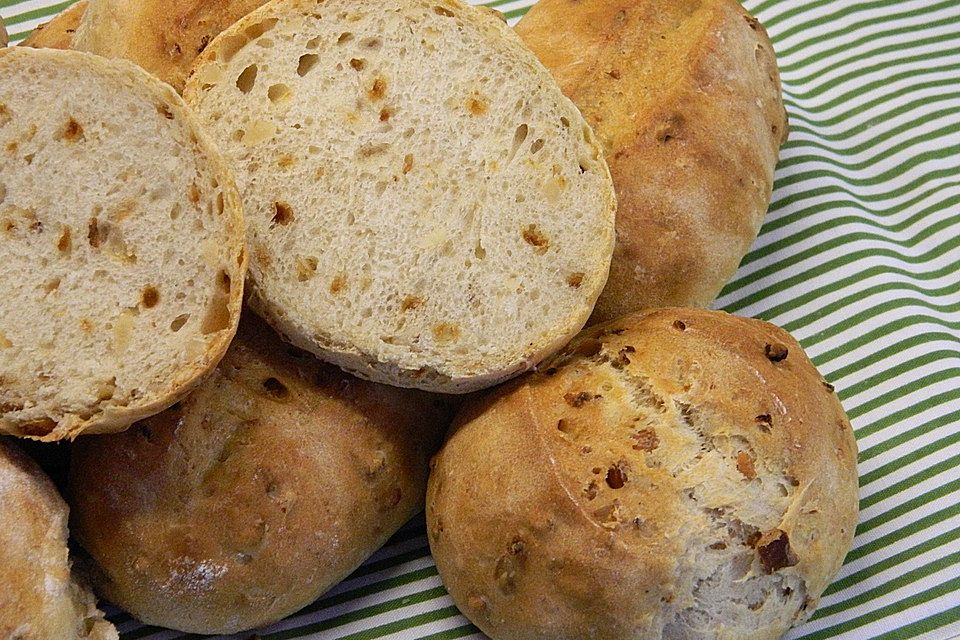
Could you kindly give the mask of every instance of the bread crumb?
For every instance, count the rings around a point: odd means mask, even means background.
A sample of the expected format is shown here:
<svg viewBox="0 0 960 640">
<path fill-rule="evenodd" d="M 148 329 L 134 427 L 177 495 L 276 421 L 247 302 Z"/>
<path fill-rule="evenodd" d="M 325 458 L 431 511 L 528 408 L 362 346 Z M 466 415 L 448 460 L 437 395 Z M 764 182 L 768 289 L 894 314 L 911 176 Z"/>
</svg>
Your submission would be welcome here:
<svg viewBox="0 0 960 640">
<path fill-rule="evenodd" d="M 384 98 L 386 91 L 386 81 L 382 76 L 378 76 L 374 81 L 367 93 L 368 97 L 371 101 L 378 101 Z"/>
<path fill-rule="evenodd" d="M 536 253 L 541 254 L 545 253 L 549 247 L 549 239 L 539 228 L 537 224 L 531 224 L 522 228 L 521 233 L 524 241 L 534 247 Z"/>
<path fill-rule="evenodd" d="M 471 96 L 466 102 L 467 109 L 471 115 L 476 116 L 484 115 L 489 109 L 488 104 L 476 96 Z"/>
</svg>

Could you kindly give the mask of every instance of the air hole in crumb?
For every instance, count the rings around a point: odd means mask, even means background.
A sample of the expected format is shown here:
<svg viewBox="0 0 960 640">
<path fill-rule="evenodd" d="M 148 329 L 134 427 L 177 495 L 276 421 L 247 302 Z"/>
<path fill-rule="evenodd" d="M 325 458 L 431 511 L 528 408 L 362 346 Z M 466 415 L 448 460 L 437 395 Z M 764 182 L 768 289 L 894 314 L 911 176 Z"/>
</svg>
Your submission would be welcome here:
<svg viewBox="0 0 960 640">
<path fill-rule="evenodd" d="M 190 317 L 190 314 L 182 314 L 174 318 L 170 325 L 170 331 L 177 332 L 186 324 Z"/>
<path fill-rule="evenodd" d="M 304 77 L 309 71 L 315 67 L 320 57 L 316 54 L 305 54 L 300 57 L 298 62 L 297 73 L 300 77 Z"/>
<path fill-rule="evenodd" d="M 372 50 L 379 49 L 382 45 L 382 40 L 380 37 L 372 36 L 363 39 L 359 42 L 360 46 L 364 48 Z"/>
<path fill-rule="evenodd" d="M 292 95 L 292 90 L 287 84 L 273 84 L 269 87 L 267 92 L 268 98 L 272 103 L 277 103 L 289 99 Z"/>
<path fill-rule="evenodd" d="M 231 290 L 231 278 L 229 274 L 224 270 L 219 270 L 217 277 L 217 284 L 220 290 L 225 294 L 229 294 Z"/>
<path fill-rule="evenodd" d="M 250 92 L 253 88 L 255 84 L 258 72 L 258 66 L 255 64 L 251 64 L 244 69 L 238 76 L 236 81 L 236 85 L 239 90 L 245 94 Z"/>
<path fill-rule="evenodd" d="M 271 29 L 277 24 L 278 19 L 274 18 L 268 18 L 258 23 L 248 26 L 244 31 L 245 35 L 251 40 L 258 38 Z"/>
<path fill-rule="evenodd" d="M 447 17 L 454 17 L 454 13 L 448 9 L 444 7 L 438 6 L 433 6 L 433 12 L 440 15 Z"/>
<path fill-rule="evenodd" d="M 262 385 L 265 391 L 272 397 L 276 399 L 284 399 L 289 397 L 289 389 L 281 381 L 274 377 L 269 377 L 263 380 Z"/>
<path fill-rule="evenodd" d="M 460 335 L 460 330 L 457 324 L 443 322 L 435 325 L 431 328 L 432 334 L 437 341 L 443 342 L 457 339 Z"/>
<path fill-rule="evenodd" d="M 222 295 L 217 295 L 208 308 L 201 323 L 201 333 L 206 335 L 227 329 L 230 325 L 231 318 L 228 305 L 229 297 Z"/>
<path fill-rule="evenodd" d="M 485 114 L 489 109 L 487 103 L 476 96 L 472 96 L 467 101 L 467 109 L 472 116 L 479 116 Z"/>
<path fill-rule="evenodd" d="M 141 291 L 140 301 L 142 306 L 147 309 L 153 308 L 159 301 L 159 292 L 156 287 L 148 286 Z"/>
<path fill-rule="evenodd" d="M 337 40 L 337 44 L 341 45 L 346 43 L 352 40 L 354 36 L 351 32 L 344 32 L 339 36 Z M 310 46 L 310 43 L 314 41 L 312 40 L 307 43 L 308 48 L 316 48 L 317 44 Z M 313 40 L 317 40 L 320 38 L 316 38 Z"/>
<path fill-rule="evenodd" d="M 300 282 L 304 282 L 309 280 L 314 277 L 318 264 L 318 259 L 315 257 L 298 257 L 296 261 L 297 279 Z"/>
<path fill-rule="evenodd" d="M 543 148 L 544 144 L 544 140 L 541 138 L 534 141 L 531 146 L 531 154 L 535 154 L 539 152 Z"/>
<path fill-rule="evenodd" d="M 173 119 L 174 115 L 173 114 L 167 105 L 162 104 L 158 104 L 156 108 L 158 113 L 167 119 Z"/>
<path fill-rule="evenodd" d="M 569 128 L 570 124 L 570 122 L 568 118 L 564 116 L 563 115 L 560 119 L 560 121 L 561 125 L 566 128 Z"/>
<path fill-rule="evenodd" d="M 529 128 L 527 124 L 521 124 L 516 128 L 514 136 L 511 157 L 512 158 L 528 136 Z"/>
<path fill-rule="evenodd" d="M 272 217 L 272 226 L 279 225 L 284 226 L 290 223 L 293 219 L 293 214 L 290 205 L 281 201 L 277 201 L 273 203 L 274 213 Z"/>
<path fill-rule="evenodd" d="M 420 307 L 424 301 L 421 297 L 411 295 L 407 295 L 403 300 L 400 306 L 400 310 L 403 312 Z"/>
<path fill-rule="evenodd" d="M 357 71 L 362 71 L 366 66 L 366 61 L 361 58 L 352 58 L 349 63 L 352 68 Z"/>
<path fill-rule="evenodd" d="M 393 109 L 389 108 L 390 107 L 386 107 L 380 110 L 379 117 L 380 122 L 386 122 L 392 117 L 393 113 Z"/>
<path fill-rule="evenodd" d="M 618 489 L 622 488 L 627 480 L 627 474 L 621 469 L 619 465 L 614 465 L 608 469 L 606 476 L 606 484 L 612 489 Z"/>
<path fill-rule="evenodd" d="M 672 325 L 673 327 L 679 331 L 685 331 L 686 329 L 686 325 L 683 321 L 679 320 L 675 320 Z"/>
<path fill-rule="evenodd" d="M 413 156 L 410 154 L 405 154 L 402 170 L 402 173 L 405 174 L 409 173 L 413 167 Z"/>
<path fill-rule="evenodd" d="M 569 286 L 573 288 L 579 288 L 583 281 L 585 273 L 581 272 L 575 272 L 567 275 L 566 281 Z"/>
</svg>

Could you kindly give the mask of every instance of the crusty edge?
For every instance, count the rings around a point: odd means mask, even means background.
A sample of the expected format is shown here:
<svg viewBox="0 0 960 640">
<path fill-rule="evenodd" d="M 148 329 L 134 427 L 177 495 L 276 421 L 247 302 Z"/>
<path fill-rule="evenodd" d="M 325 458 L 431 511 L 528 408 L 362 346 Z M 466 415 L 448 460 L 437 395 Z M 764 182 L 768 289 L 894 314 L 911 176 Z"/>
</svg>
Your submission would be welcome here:
<svg viewBox="0 0 960 640">
<path fill-rule="evenodd" d="M 604 270 L 589 297 L 589 303 L 571 312 L 565 322 L 541 340 L 541 344 L 528 349 L 510 364 L 500 369 L 478 374 L 444 371 L 430 366 L 415 370 L 401 368 L 396 363 L 380 361 L 375 354 L 369 354 L 348 344 L 325 341 L 301 334 L 279 319 L 280 313 L 261 297 L 255 282 L 251 283 L 249 305 L 289 342 L 312 353 L 354 375 L 374 382 L 447 394 L 463 394 L 490 387 L 531 369 L 561 348 L 584 327 L 606 283 L 615 244 L 615 223 L 616 197 L 612 180 L 602 149 L 587 122 L 582 121 L 592 134 L 586 143 L 595 151 L 605 179 L 603 209 L 609 229 Z M 497 12 L 466 4 L 458 0 L 440 0 L 440 3 L 471 14 L 490 40 L 502 38 L 512 43 L 518 62 L 527 66 L 542 83 L 554 87 L 561 102 L 579 114 L 577 107 L 564 95 L 549 72 Z M 317 0 L 272 0 L 246 16 L 218 35 L 194 61 L 186 81 L 183 96 L 189 105 L 199 99 L 201 84 L 195 73 L 205 65 L 215 61 L 217 53 L 228 37 L 276 13 L 280 8 L 294 10 L 300 6 L 316 4 Z"/>
<path fill-rule="evenodd" d="M 45 56 L 56 59 L 57 64 L 79 70 L 92 68 L 128 86 L 139 85 L 183 120 L 190 131 L 196 136 L 198 145 L 206 157 L 223 189 L 224 199 L 224 215 L 232 217 L 233 238 L 223 238 L 224 243 L 231 240 L 235 247 L 230 265 L 237 265 L 230 279 L 237 284 L 231 287 L 231 294 L 228 302 L 231 318 L 229 328 L 220 332 L 217 340 L 209 344 L 206 352 L 194 368 L 179 371 L 168 392 L 126 407 L 109 406 L 86 419 L 69 413 L 45 436 L 21 436 L 46 442 L 67 439 L 73 440 L 82 433 L 108 433 L 122 431 L 138 420 L 160 412 L 185 396 L 211 372 L 225 353 L 237 329 L 243 300 L 243 285 L 247 263 L 245 247 L 245 226 L 240 198 L 231 169 L 194 114 L 172 88 L 130 62 L 103 58 L 86 52 L 22 48 L 0 49 L 0 66 L 8 56 Z M 17 422 L 0 417 L 0 432 L 18 436 Z"/>
<path fill-rule="evenodd" d="M 48 21 L 39 25 L 23 40 L 17 45 L 35 48 L 61 48 L 52 46 L 48 41 L 48 37 L 52 28 L 55 37 L 61 29 L 60 23 L 73 21 L 75 14 L 79 14 L 78 29 L 86 10 L 88 0 L 79 0 L 72 5 L 54 16 Z M 70 33 L 75 30 L 61 30 L 65 34 Z M 71 42 L 68 47 L 72 47 L 73 35 L 69 35 Z"/>
</svg>

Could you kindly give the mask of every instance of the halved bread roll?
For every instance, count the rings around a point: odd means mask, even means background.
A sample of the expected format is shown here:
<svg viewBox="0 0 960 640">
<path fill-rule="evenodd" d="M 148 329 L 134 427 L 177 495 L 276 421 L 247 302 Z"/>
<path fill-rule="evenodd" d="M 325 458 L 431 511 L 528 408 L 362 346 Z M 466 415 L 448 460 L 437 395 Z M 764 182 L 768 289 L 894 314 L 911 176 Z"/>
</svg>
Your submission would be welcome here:
<svg viewBox="0 0 960 640">
<path fill-rule="evenodd" d="M 74 35 L 87 7 L 87 0 L 78 0 L 77 2 L 55 16 L 48 22 L 37 26 L 19 45 L 36 48 L 71 49 L 73 43 Z"/>
<path fill-rule="evenodd" d="M 182 403 L 117 435 L 82 439 L 75 444 L 71 472 L 74 534 L 96 564 L 92 576 L 97 591 L 145 622 L 197 633 L 231 633 L 275 622 L 306 605 L 341 580 L 423 507 L 429 458 L 440 443 L 451 413 L 444 398 L 359 381 L 282 342 L 254 316 L 244 319 L 234 344 L 213 375 Z"/>
<path fill-rule="evenodd" d="M 857 450 L 852 428 L 835 394 L 789 333 L 767 323 L 704 310 L 668 309 L 634 314 L 587 330 L 537 372 L 464 407 L 434 464 L 427 497 L 428 536 L 440 574 L 458 607 L 494 640 L 653 638 L 668 640 L 776 640 L 792 625 L 810 616 L 850 547 L 858 518 Z"/>
<path fill-rule="evenodd" d="M 235 331 L 240 311 L 246 261 L 241 208 L 231 173 L 179 97 L 170 88 L 128 62 L 108 60 L 80 52 L 16 47 L 0 51 L 0 278 L 4 291 L 0 304 L 0 432 L 49 440 L 123 429 L 137 419 L 156 413 L 186 394 L 218 362 Z"/>
<path fill-rule="evenodd" d="M 22 640 L 117 640 L 117 630 L 97 610 L 92 592 L 72 577 L 67 542 L 68 509 L 53 484 L 33 461 L 16 449 L 10 441 L 0 440 L 0 571 L 0 638 Z"/>
<path fill-rule="evenodd" d="M 198 58 L 184 93 L 233 163 L 248 216 L 248 239 L 251 249 L 250 304 L 290 341 L 364 378 L 395 385 L 456 393 L 487 387 L 529 368 L 564 345 L 586 321 L 605 282 L 612 250 L 614 195 L 608 171 L 589 127 L 547 72 L 496 15 L 452 0 L 327 1 L 277 0 L 248 15 L 214 40 Z"/>
<path fill-rule="evenodd" d="M 598 302 L 590 322 L 605 321 L 645 307 L 708 306 L 735 272 L 758 232 L 769 204 L 779 147 L 787 138 L 787 120 L 773 48 L 762 25 L 733 0 L 540 0 L 516 26 L 517 33 L 554 75 L 563 90 L 581 110 L 603 146 L 618 195 L 617 242 L 607 285 Z"/>
</svg>

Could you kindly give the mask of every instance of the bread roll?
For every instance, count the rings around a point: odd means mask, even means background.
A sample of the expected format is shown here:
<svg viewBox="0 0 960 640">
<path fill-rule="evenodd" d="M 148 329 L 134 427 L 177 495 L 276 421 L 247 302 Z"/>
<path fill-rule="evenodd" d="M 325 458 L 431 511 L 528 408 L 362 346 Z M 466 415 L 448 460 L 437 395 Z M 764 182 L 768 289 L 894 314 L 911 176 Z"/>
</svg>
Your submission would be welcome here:
<svg viewBox="0 0 960 640">
<path fill-rule="evenodd" d="M 87 4 L 87 0 L 79 0 L 52 18 L 49 22 L 37 26 L 20 44 L 27 47 L 40 48 L 71 49 L 75 32 L 84 14 Z"/>
<path fill-rule="evenodd" d="M 1 17 L 0 20 L 0 47 L 6 47 L 9 43 L 9 37 L 4 23 Z"/>
<path fill-rule="evenodd" d="M 168 87 L 128 62 L 108 60 L 80 52 L 16 47 L 0 50 L 0 233 L 0 432 L 48 440 L 72 438 L 79 434 L 117 431 L 174 403 L 214 367 L 229 343 L 239 317 L 245 268 L 244 233 L 241 209 L 232 174 L 179 97 Z"/>
<path fill-rule="evenodd" d="M 583 326 L 605 281 L 612 247 L 614 197 L 609 175 L 589 128 L 543 67 L 497 16 L 454 0 L 328 0 L 280 0 L 260 8 L 222 33 L 199 57 L 184 93 L 234 163 L 249 221 L 251 305 L 292 342 L 362 377 L 394 385 L 457 393 L 484 388 L 529 368 L 565 344 Z"/>
<path fill-rule="evenodd" d="M 773 640 L 812 613 L 851 545 L 857 518 L 856 447 L 851 427 L 833 391 L 789 334 L 767 323 L 704 310 L 668 309 L 635 314 L 585 331 L 564 352 L 541 369 L 461 411 L 431 473 L 427 502 L 428 537 L 442 580 L 464 614 L 494 640 L 556 639 Z"/>
<path fill-rule="evenodd" d="M 449 421 L 445 402 L 423 393 L 386 387 L 354 379 L 277 339 L 261 322 L 248 318 L 216 372 L 183 402 L 119 435 L 80 440 L 74 446 L 71 477 L 74 535 L 95 563 L 94 585 L 98 592 L 146 623 L 197 633 L 231 633 L 272 623 L 302 608 L 350 573 L 423 506 L 429 456 L 434 452 Z"/>
<path fill-rule="evenodd" d="M 68 534 L 67 527 L 68 509 L 51 482 L 35 464 L 5 439 L 0 439 L 0 566 L 0 638 L 11 640 L 116 640 L 118 636 L 114 626 L 103 619 L 89 590 L 72 578 L 67 543 Z"/>
<path fill-rule="evenodd" d="M 603 145 L 618 195 L 617 243 L 607 284 L 590 322 L 605 321 L 642 308 L 669 306 L 708 306 L 734 273 L 757 234 L 769 204 L 779 147 L 787 138 L 787 123 L 773 48 L 762 25 L 732 0 L 540 0 L 519 23 L 515 30 L 553 74 L 563 90 L 581 110 Z"/>
<path fill-rule="evenodd" d="M 74 48 L 113 58 L 124 58 L 132 61 L 181 92 L 190 67 L 195 58 L 216 35 L 252 10 L 264 4 L 265 0 L 89 0 L 89 7 L 78 27 L 73 44 Z"/>
</svg>

